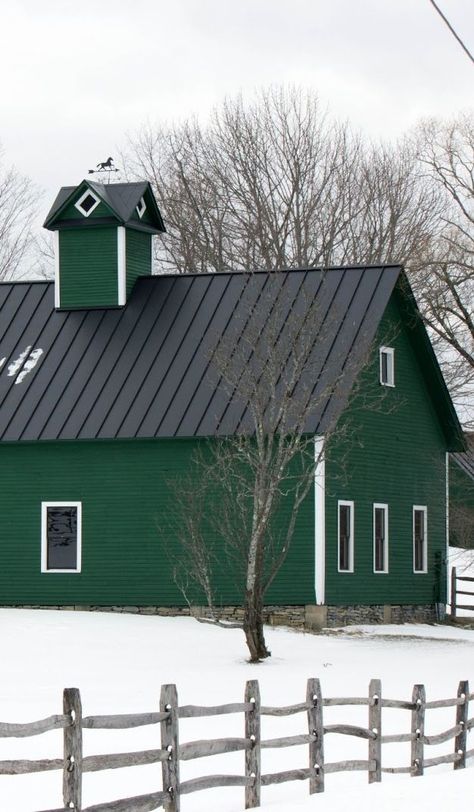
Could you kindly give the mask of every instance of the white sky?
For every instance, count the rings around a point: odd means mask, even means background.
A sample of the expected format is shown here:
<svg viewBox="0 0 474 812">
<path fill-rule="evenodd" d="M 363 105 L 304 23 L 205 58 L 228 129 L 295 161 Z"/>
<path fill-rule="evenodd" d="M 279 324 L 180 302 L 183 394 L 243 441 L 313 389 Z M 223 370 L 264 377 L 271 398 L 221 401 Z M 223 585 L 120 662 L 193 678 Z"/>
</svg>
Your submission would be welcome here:
<svg viewBox="0 0 474 812">
<path fill-rule="evenodd" d="M 98 161 L 117 155 L 127 132 L 132 133 L 146 120 L 157 121 L 184 117 L 196 113 L 203 116 L 226 95 L 279 83 L 293 83 L 316 90 L 335 116 L 347 118 L 374 137 L 399 134 L 423 115 L 445 116 L 473 105 L 474 67 L 427 0 L 193 0 L 14 0 L 0 0 L 0 136 L 7 158 L 45 189 L 44 213 L 61 185 L 78 183 Z M 438 0 L 442 8 L 470 48 L 474 49 L 474 0 Z"/>
</svg>

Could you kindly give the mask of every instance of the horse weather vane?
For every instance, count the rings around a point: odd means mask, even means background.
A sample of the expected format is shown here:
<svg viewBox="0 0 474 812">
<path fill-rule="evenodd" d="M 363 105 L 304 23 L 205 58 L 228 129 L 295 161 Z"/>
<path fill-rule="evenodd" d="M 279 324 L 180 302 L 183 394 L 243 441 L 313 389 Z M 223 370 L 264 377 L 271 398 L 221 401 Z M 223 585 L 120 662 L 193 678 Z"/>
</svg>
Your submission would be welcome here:
<svg viewBox="0 0 474 812">
<path fill-rule="evenodd" d="M 108 157 L 106 161 L 98 163 L 95 169 L 89 169 L 88 172 L 90 174 L 107 174 L 116 173 L 120 171 L 119 169 L 114 166 L 113 159 L 112 157 Z"/>
</svg>

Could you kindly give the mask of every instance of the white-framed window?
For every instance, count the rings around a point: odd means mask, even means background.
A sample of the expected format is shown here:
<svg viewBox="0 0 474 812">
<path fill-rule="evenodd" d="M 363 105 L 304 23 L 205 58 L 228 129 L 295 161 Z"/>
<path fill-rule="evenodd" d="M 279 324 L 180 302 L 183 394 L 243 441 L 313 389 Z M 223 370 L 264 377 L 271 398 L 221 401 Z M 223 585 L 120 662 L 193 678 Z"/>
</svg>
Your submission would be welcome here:
<svg viewBox="0 0 474 812">
<path fill-rule="evenodd" d="M 427 523 L 427 506 L 414 505 L 413 508 L 413 569 L 415 573 L 427 573 L 428 569 L 428 546 Z"/>
<path fill-rule="evenodd" d="M 389 569 L 388 558 L 388 541 L 389 537 L 388 522 L 388 505 L 383 503 L 373 503 L 373 565 L 374 573 L 388 573 Z"/>
<path fill-rule="evenodd" d="M 141 197 L 139 202 L 136 207 L 136 210 L 139 218 L 141 219 L 146 210 L 146 204 L 144 198 L 145 197 Z"/>
<path fill-rule="evenodd" d="M 100 203 L 100 198 L 96 195 L 89 189 L 87 189 L 76 202 L 75 206 L 78 210 L 83 216 L 88 217 Z"/>
<path fill-rule="evenodd" d="M 41 572 L 61 572 L 76 573 L 81 572 L 81 542 L 82 520 L 82 502 L 42 502 L 41 507 Z"/>
<path fill-rule="evenodd" d="M 389 347 L 383 346 L 379 348 L 379 375 L 380 383 L 385 386 L 395 387 L 394 355 L 394 349 Z"/>
<path fill-rule="evenodd" d="M 338 500 L 338 572 L 348 572 L 352 573 L 354 569 L 354 501 Z"/>
</svg>

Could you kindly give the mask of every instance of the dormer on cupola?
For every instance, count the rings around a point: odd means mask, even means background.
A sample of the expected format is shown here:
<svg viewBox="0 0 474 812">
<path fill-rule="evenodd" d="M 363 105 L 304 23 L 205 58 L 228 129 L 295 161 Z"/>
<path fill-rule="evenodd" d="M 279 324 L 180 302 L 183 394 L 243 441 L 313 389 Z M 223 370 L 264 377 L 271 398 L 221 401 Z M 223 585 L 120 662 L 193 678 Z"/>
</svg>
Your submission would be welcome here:
<svg viewBox="0 0 474 812">
<path fill-rule="evenodd" d="M 152 272 L 152 236 L 166 230 L 149 182 L 105 184 L 85 180 L 77 186 L 61 188 L 43 226 L 53 232 L 55 240 L 55 308 L 67 310 L 118 307 L 124 306 L 135 281 L 140 276 L 149 276 Z"/>
</svg>

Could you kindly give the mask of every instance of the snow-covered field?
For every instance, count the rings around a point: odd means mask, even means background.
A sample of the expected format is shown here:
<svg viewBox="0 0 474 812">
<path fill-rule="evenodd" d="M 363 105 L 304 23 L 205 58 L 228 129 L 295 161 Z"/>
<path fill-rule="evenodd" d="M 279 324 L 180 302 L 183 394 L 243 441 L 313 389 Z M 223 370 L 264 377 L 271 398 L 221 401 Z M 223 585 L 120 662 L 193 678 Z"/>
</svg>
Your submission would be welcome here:
<svg viewBox="0 0 474 812">
<path fill-rule="evenodd" d="M 190 619 L 98 613 L 3 609 L 0 614 L 2 648 L 0 694 L 0 720 L 13 722 L 30 721 L 61 712 L 63 687 L 80 687 L 85 715 L 157 710 L 161 683 L 176 682 L 181 704 L 212 704 L 242 700 L 245 680 L 259 678 L 263 704 L 284 705 L 304 701 L 307 677 L 320 677 L 324 696 L 365 695 L 371 678 L 381 678 L 385 697 L 409 700 L 414 683 L 425 683 L 428 699 L 454 697 L 460 679 L 474 679 L 474 630 L 441 626 L 399 626 L 359 627 L 324 636 L 267 628 L 267 638 L 273 657 L 257 667 L 247 664 L 242 632 L 200 625 Z M 309 797 L 307 782 L 298 782 L 262 789 L 262 808 L 271 812 L 317 809 L 334 812 L 346 810 L 349 802 L 376 812 L 453 810 L 466 807 L 474 785 L 474 759 L 469 769 L 454 772 L 450 766 L 431 769 L 423 778 L 384 775 L 382 784 L 367 786 L 367 774 L 347 773 L 326 776 L 326 794 Z M 0 811 L 32 812 L 61 806 L 61 773 L 51 772 L 32 776 L 0 776 Z M 161 789 L 160 765 L 84 775 L 84 806 Z M 85 754 L 159 748 L 159 727 L 151 726 L 128 731 L 85 731 Z M 61 757 L 62 733 L 57 731 L 28 739 L 0 740 L 0 759 Z M 182 812 L 220 811 L 243 812 L 244 801 L 241 787 L 199 792 L 182 798 Z M 200 720 L 183 720 L 180 725 L 181 741 L 243 734 L 243 718 L 239 715 Z M 182 764 L 182 779 L 208 773 L 243 772 L 243 753 L 236 753 Z M 288 750 L 263 750 L 263 772 L 307 766 L 307 751 L 305 747 Z M 326 759 L 367 758 L 367 742 L 329 734 L 325 739 Z M 263 738 L 305 732 L 305 714 L 281 719 L 263 719 Z M 338 721 L 366 725 L 366 708 L 325 708 L 325 722 Z M 384 709 L 384 733 L 409 732 L 410 712 Z M 454 725 L 454 708 L 427 712 L 427 734 L 438 732 Z M 383 745 L 384 767 L 409 764 L 409 745 Z M 429 756 L 451 751 L 453 741 L 429 749 Z M 474 748 L 474 731 L 468 746 Z"/>
</svg>

